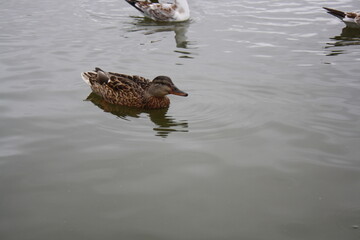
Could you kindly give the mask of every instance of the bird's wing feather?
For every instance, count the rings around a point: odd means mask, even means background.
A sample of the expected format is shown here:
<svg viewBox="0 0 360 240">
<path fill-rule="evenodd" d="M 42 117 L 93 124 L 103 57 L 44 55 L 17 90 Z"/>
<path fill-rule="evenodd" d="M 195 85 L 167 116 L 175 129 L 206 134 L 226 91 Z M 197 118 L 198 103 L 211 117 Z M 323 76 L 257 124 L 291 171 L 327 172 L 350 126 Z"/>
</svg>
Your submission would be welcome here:
<svg viewBox="0 0 360 240">
<path fill-rule="evenodd" d="M 151 17 L 157 19 L 157 20 L 166 21 L 173 18 L 175 11 L 175 5 L 171 4 L 152 4 L 148 9 L 147 11 L 150 16 Z"/>
<path fill-rule="evenodd" d="M 138 1 L 135 3 L 135 7 L 142 12 L 146 16 L 155 20 L 165 21 L 170 20 L 173 18 L 174 14 L 175 6 L 176 8 L 175 4 L 163 3 L 164 4 L 158 3 L 154 3 L 148 2 Z"/>
<path fill-rule="evenodd" d="M 135 89 L 139 89 L 141 91 L 147 88 L 149 84 L 150 81 L 148 79 L 138 76 L 134 75 L 134 76 L 123 74 L 110 72 L 108 73 L 110 77 L 108 82 L 107 85 L 114 90 L 119 91 L 131 91 Z"/>
</svg>

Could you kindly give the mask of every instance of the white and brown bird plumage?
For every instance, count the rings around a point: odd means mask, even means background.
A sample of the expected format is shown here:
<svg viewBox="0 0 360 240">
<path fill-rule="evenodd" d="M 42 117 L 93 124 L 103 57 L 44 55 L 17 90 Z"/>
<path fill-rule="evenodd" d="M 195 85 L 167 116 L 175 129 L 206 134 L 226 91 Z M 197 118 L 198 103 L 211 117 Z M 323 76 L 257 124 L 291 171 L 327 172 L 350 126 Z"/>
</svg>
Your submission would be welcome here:
<svg viewBox="0 0 360 240">
<path fill-rule="evenodd" d="M 340 19 L 341 20 L 345 23 L 347 27 L 354 28 L 360 28 L 360 13 L 358 12 L 345 12 L 338 10 L 325 7 L 323 7 L 328 13 Z"/>
<path fill-rule="evenodd" d="M 91 88 L 93 92 L 101 96 L 107 102 L 114 104 L 126 106 L 150 109 L 165 108 L 170 105 L 170 99 L 165 95 L 172 94 L 182 96 L 187 96 L 188 94 L 180 90 L 175 86 L 170 78 L 166 76 L 158 76 L 151 81 L 143 77 L 133 75 L 129 75 L 111 72 L 106 72 L 96 67 L 94 71 L 83 72 L 81 75 L 83 79 Z"/>
<path fill-rule="evenodd" d="M 190 17 L 190 13 L 189 6 L 186 0 L 174 0 L 174 3 L 153 3 L 148 0 L 143 1 L 139 0 L 124 0 L 141 12 L 144 16 L 156 21 L 171 22 L 179 22 L 188 20 Z"/>
</svg>

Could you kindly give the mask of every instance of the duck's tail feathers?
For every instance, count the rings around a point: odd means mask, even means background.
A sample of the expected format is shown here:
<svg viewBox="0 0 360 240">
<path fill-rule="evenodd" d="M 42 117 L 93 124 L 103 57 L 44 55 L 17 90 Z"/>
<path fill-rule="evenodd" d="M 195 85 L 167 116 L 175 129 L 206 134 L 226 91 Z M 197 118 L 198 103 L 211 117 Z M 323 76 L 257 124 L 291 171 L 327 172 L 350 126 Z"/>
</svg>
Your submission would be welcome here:
<svg viewBox="0 0 360 240">
<path fill-rule="evenodd" d="M 84 81 L 84 82 L 90 86 L 91 86 L 90 80 L 90 76 L 89 72 L 83 72 L 82 71 L 81 76 Z"/>
<path fill-rule="evenodd" d="M 143 13 L 144 11 L 135 4 L 139 1 L 135 0 L 124 0 L 127 2 L 138 10 Z"/>
<path fill-rule="evenodd" d="M 93 83 L 96 82 L 101 84 L 108 83 L 109 79 L 108 73 L 97 67 L 96 67 L 94 71 L 85 72 L 81 73 L 81 76 L 85 83 L 89 85 L 90 86 L 92 86 Z"/>
<path fill-rule="evenodd" d="M 345 12 L 338 10 L 325 7 L 323 7 L 327 12 L 328 13 L 342 20 L 345 18 L 346 14 Z"/>
</svg>

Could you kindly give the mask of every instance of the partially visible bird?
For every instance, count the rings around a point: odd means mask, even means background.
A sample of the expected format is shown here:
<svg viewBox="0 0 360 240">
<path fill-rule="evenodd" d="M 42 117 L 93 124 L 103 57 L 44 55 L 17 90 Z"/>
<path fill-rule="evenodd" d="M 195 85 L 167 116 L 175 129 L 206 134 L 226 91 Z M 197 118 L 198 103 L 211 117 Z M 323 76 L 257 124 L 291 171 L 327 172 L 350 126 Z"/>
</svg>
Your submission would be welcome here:
<svg viewBox="0 0 360 240">
<path fill-rule="evenodd" d="M 345 12 L 338 10 L 325 7 L 323 7 L 323 8 L 328 11 L 326 12 L 340 19 L 345 23 L 347 27 L 354 28 L 360 28 L 360 13 L 358 12 Z"/>
<path fill-rule="evenodd" d="M 190 17 L 190 13 L 189 6 L 187 0 L 174 0 L 174 3 L 153 3 L 148 0 L 143 1 L 139 0 L 124 0 L 141 12 L 144 16 L 156 21 L 171 22 L 179 22 L 188 20 Z"/>
<path fill-rule="evenodd" d="M 106 72 L 96 67 L 94 71 L 83 72 L 81 75 L 83 79 L 91 88 L 93 92 L 101 96 L 106 101 L 110 103 L 119 105 L 149 109 L 165 108 L 170 105 L 170 99 L 165 95 L 172 94 L 182 96 L 188 96 L 188 94 L 180 90 L 175 86 L 170 78 L 166 76 L 158 76 L 151 81 L 142 77 L 134 75 L 128 75 L 111 72 Z"/>
</svg>

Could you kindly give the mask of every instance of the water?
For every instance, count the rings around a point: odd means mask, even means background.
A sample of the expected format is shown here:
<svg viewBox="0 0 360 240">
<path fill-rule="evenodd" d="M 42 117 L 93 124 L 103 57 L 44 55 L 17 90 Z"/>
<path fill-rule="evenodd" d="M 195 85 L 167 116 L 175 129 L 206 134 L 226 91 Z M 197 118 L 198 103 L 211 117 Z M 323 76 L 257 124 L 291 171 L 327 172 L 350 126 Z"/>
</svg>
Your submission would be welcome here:
<svg viewBox="0 0 360 240">
<path fill-rule="evenodd" d="M 145 20 L 125 1 L 109 0 L 97 1 L 83 0 L 55 2 L 40 0 L 36 1 L 12 0 L 0 3 L 0 62 L 1 76 L 0 99 L 0 238 L 5 240 L 16 239 L 208 239 L 359 239 L 360 211 L 360 85 L 359 76 L 360 50 L 360 32 L 343 28 L 343 24 L 320 8 L 326 3 L 316 1 L 190 1 L 192 20 L 186 23 L 160 24 Z M 147 111 L 110 105 L 92 93 L 80 77 L 80 72 L 91 70 L 97 66 L 107 70 L 154 78 L 158 75 L 169 75 L 179 88 L 189 93 L 187 98 L 172 96 L 170 109 Z M 325 6 L 345 10 L 360 9 L 356 1 L 339 0 Z"/>
</svg>

